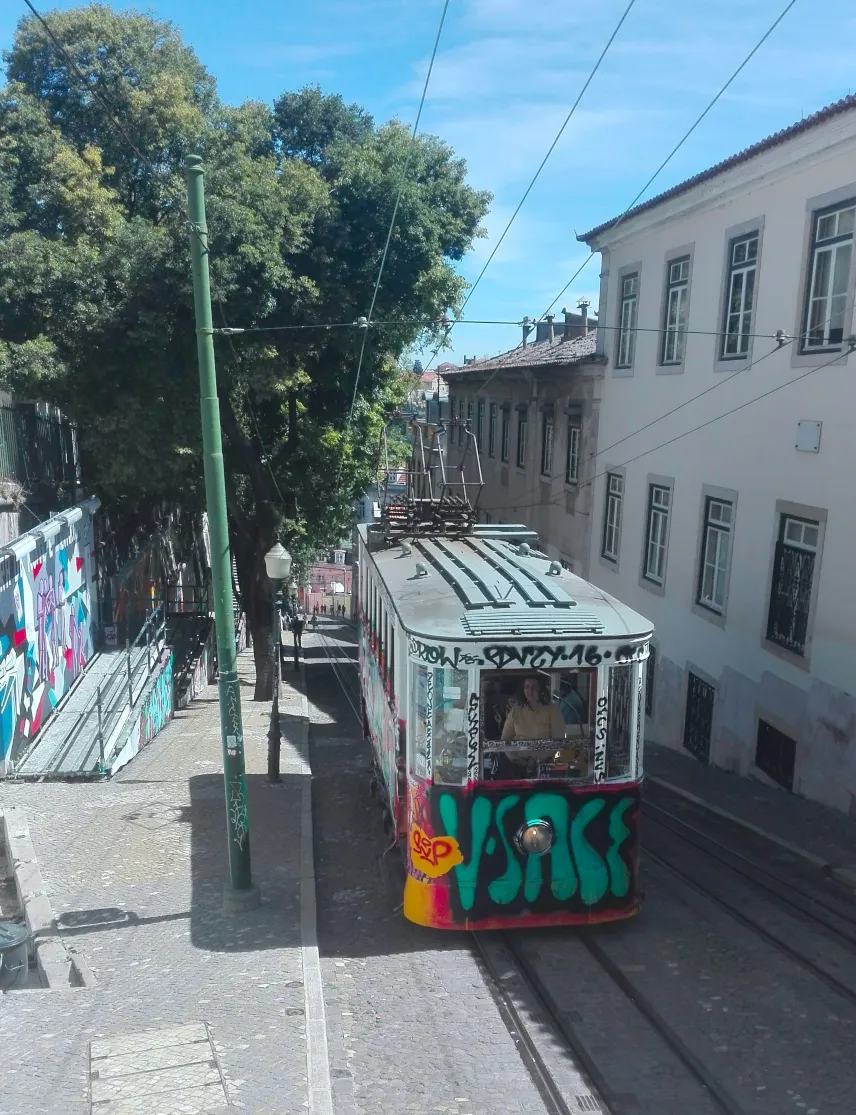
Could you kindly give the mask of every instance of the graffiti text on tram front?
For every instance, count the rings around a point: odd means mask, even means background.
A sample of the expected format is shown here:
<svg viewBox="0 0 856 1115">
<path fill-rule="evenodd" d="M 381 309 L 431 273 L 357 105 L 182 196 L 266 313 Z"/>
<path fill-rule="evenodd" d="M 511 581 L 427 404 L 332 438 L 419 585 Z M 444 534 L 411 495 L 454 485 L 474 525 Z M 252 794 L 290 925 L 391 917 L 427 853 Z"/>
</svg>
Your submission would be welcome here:
<svg viewBox="0 0 856 1115">
<path fill-rule="evenodd" d="M 594 778 L 597 783 L 604 780 L 606 773 L 606 743 L 608 720 L 608 697 L 604 694 L 598 698 L 597 705 L 595 732 Z"/>
<path fill-rule="evenodd" d="M 446 645 L 435 645 L 427 644 L 415 638 L 410 638 L 409 649 L 410 656 L 432 665 L 457 669 L 462 666 L 477 665 L 483 665 L 483 658 L 465 651 L 455 645 L 447 650 Z"/>
<path fill-rule="evenodd" d="M 437 878 L 446 874 L 454 867 L 462 863 L 463 858 L 456 838 L 451 836 L 431 838 L 415 824 L 410 831 L 410 845 L 413 864 L 418 870 L 432 878 Z"/>
<path fill-rule="evenodd" d="M 484 657 L 492 665 L 498 668 L 513 666 L 528 667 L 537 669 L 554 668 L 561 664 L 570 663 L 579 666 L 598 666 L 604 661 L 611 661 L 618 664 L 628 663 L 644 655 L 644 644 L 639 646 L 625 645 L 614 649 L 608 648 L 601 649 L 598 645 L 580 643 L 572 646 L 528 645 L 523 646 L 503 645 L 492 645 L 484 648 Z"/>
</svg>

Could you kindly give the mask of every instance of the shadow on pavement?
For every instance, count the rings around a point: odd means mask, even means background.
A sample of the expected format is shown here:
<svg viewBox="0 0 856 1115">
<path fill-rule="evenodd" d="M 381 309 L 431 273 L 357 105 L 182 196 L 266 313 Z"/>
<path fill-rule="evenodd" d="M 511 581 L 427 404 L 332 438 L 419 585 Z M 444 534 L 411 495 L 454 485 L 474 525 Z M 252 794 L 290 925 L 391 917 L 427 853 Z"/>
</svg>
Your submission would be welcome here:
<svg viewBox="0 0 856 1115">
<path fill-rule="evenodd" d="M 193 776 L 189 781 L 191 803 L 187 820 L 191 826 L 191 862 L 192 892 L 190 916 L 191 941 L 195 947 L 216 951 L 256 951 L 300 947 L 299 900 L 299 837 L 302 776 L 284 774 L 279 784 L 270 784 L 264 775 L 247 775 L 247 783 L 253 881 L 261 889 L 262 905 L 258 911 L 227 917 L 223 912 L 223 890 L 229 876 L 224 784 L 222 774 Z"/>
</svg>

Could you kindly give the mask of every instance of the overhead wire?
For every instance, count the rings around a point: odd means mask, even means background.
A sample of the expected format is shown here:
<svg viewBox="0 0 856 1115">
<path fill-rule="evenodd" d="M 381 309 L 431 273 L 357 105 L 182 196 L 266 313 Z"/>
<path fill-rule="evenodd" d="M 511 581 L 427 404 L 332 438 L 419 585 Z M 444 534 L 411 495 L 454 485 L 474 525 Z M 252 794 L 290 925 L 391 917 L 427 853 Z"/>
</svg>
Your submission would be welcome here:
<svg viewBox="0 0 856 1115">
<path fill-rule="evenodd" d="M 615 470 L 625 468 L 629 465 L 692 434 L 710 426 L 723 419 L 741 411 L 770 396 L 830 366 L 856 350 L 856 340 L 850 340 L 847 352 L 839 352 L 829 360 L 781 383 L 772 388 L 693 427 L 633 456 L 619 464 L 595 473 L 593 477 L 579 483 L 578 489 L 594 485 L 597 480 Z M 527 505 L 521 504 L 513 504 L 500 507 L 483 508 L 483 510 L 515 510 Z M 553 505 L 566 496 L 564 491 L 541 506 Z"/>
<path fill-rule="evenodd" d="M 630 203 L 606 231 L 611 233 L 626 218 L 659 175 L 701 123 L 764 43 L 798 0 L 789 0 L 785 7 L 758 41 L 675 145 Z M 535 325 L 544 320 L 555 305 L 585 268 L 598 253 L 592 250 L 586 258 L 536 321 Z M 495 371 L 484 387 L 497 375 Z M 598 324 L 595 328 L 609 328 Z M 436 355 L 436 350 L 431 359 Z"/>
<path fill-rule="evenodd" d="M 438 49 L 439 43 L 449 6 L 450 0 L 444 0 L 444 3 L 415 120 L 413 125 L 410 142 L 402 169 L 396 198 L 376 279 L 360 347 L 352 398 L 344 433 L 344 441 L 347 442 L 354 414 L 368 334 L 368 327 L 371 323 L 379 289 L 386 263 L 392 236 L 412 157 L 416 138 Z M 341 477 L 343 457 L 340 457 L 340 462 L 336 485 L 337 490 Z"/>
<path fill-rule="evenodd" d="M 704 109 L 697 117 L 627 207 L 606 231 L 611 233 L 624 220 L 664 169 L 709 113 L 795 4 L 798 0 L 789 0 L 785 7 Z M 596 254 L 593 250 L 555 297 L 541 316 L 541 320 L 546 316 Z"/>
<path fill-rule="evenodd" d="M 430 366 L 436 358 L 441 348 L 447 343 L 452 329 L 460 320 L 466 306 L 478 287 L 485 273 L 496 254 L 568 125 L 589 86 L 596 75 L 609 49 L 634 5 L 635 0 L 630 0 L 623 12 L 590 72 L 574 102 L 522 196 L 474 283 L 470 288 L 455 318 L 448 327 L 445 338 L 438 344 L 428 362 L 426 370 L 430 370 Z"/>
</svg>

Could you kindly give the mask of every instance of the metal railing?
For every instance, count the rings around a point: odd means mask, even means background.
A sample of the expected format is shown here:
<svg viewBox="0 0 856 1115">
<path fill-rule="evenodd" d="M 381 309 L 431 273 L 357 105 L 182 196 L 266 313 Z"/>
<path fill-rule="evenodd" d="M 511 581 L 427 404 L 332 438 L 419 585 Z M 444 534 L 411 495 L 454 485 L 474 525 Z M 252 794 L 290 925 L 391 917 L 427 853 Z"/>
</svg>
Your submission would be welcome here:
<svg viewBox="0 0 856 1115">
<path fill-rule="evenodd" d="M 28 487 L 39 484 L 53 486 L 65 483 L 75 483 L 77 479 L 77 456 L 73 425 L 66 418 L 41 414 L 35 404 L 17 402 L 10 405 L 0 405 L 0 479 L 11 480 Z"/>
<path fill-rule="evenodd" d="M 64 770 L 64 764 L 86 733 L 93 733 L 98 747 L 100 774 L 106 774 L 116 752 L 116 742 L 106 754 L 106 745 L 118 727 L 124 714 L 130 710 L 157 666 L 165 643 L 165 618 L 163 609 L 159 604 L 150 614 L 133 642 L 126 644 L 124 651 L 116 654 L 117 662 L 98 685 L 96 691 L 78 715 L 73 727 L 64 741 L 61 752 L 53 757 L 52 770 Z M 144 645 L 147 655 L 135 655 Z M 85 752 L 87 757 L 91 752 L 91 748 Z"/>
</svg>

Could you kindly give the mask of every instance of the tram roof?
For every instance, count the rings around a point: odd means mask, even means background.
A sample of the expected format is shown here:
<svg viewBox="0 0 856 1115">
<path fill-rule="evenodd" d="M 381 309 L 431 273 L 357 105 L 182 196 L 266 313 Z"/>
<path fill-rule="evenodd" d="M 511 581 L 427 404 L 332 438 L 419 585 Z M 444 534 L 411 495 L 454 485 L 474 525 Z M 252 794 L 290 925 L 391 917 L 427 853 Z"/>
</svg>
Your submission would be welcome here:
<svg viewBox="0 0 856 1115">
<path fill-rule="evenodd" d="M 565 637 L 578 639 L 647 637 L 654 631 L 651 622 L 595 585 L 575 575 L 535 548 L 536 537 L 527 527 L 507 524 L 475 527 L 470 534 L 457 536 L 419 535 L 384 550 L 368 546 L 368 526 L 358 528 L 406 630 L 427 639 L 479 640 Z M 420 576 L 416 564 L 428 571 Z"/>
</svg>

